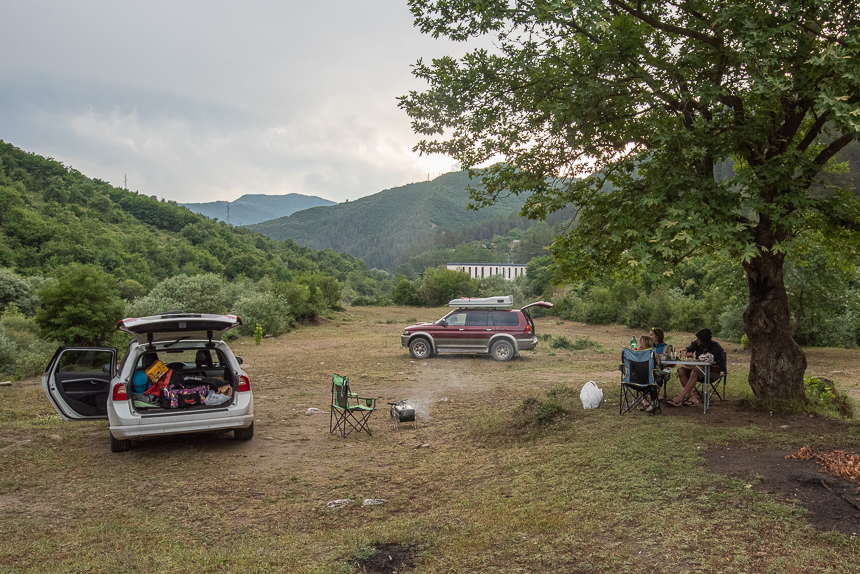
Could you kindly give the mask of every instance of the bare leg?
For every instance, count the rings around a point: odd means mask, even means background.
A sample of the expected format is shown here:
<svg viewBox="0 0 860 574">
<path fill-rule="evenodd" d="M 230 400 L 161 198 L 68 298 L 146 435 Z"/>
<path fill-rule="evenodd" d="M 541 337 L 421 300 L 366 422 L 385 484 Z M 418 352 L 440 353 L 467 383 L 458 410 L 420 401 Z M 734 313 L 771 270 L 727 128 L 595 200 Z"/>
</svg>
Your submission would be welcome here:
<svg viewBox="0 0 860 574">
<path fill-rule="evenodd" d="M 692 399 L 692 391 L 695 387 L 698 377 L 698 370 L 694 369 L 687 375 L 686 370 L 679 369 L 678 372 L 679 379 L 683 387 L 681 393 L 673 399 L 673 402 L 678 403 L 682 402 L 686 396 L 691 395 L 691 401 Z"/>
</svg>

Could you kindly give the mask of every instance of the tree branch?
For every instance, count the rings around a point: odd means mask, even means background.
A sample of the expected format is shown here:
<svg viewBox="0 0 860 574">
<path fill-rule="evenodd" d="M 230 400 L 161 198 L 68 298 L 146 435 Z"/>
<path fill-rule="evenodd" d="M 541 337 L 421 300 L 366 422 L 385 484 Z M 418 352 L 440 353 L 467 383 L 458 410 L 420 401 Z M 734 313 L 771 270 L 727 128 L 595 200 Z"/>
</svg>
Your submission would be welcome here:
<svg viewBox="0 0 860 574">
<path fill-rule="evenodd" d="M 722 48 L 722 44 L 718 38 L 698 32 L 663 22 L 656 18 L 647 14 L 639 8 L 633 8 L 618 0 L 609 0 L 609 4 L 625 12 L 656 29 L 666 32 L 677 34 L 684 37 L 695 39 L 719 49 Z"/>
</svg>

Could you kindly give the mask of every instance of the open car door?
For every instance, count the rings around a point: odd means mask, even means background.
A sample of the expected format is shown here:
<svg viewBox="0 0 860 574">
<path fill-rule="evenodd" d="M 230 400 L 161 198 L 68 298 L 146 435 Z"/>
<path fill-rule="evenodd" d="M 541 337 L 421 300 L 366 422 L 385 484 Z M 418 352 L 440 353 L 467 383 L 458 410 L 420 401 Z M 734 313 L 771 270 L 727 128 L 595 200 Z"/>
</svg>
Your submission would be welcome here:
<svg viewBox="0 0 860 574">
<path fill-rule="evenodd" d="M 51 403 L 65 421 L 91 420 L 107 420 L 107 404 L 111 381 L 117 374 L 117 348 L 81 347 L 60 347 L 51 360 L 46 371 L 42 376 L 42 385 Z"/>
</svg>

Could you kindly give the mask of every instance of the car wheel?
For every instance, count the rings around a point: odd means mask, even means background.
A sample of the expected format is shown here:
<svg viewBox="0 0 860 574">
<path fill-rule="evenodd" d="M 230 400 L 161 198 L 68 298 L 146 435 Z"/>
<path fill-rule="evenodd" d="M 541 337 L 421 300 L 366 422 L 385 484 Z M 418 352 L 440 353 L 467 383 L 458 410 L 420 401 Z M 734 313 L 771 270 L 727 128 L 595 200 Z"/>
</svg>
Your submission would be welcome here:
<svg viewBox="0 0 860 574">
<path fill-rule="evenodd" d="M 111 432 L 109 433 L 110 439 L 110 447 L 112 452 L 124 452 L 130 450 L 132 446 L 132 441 L 127 439 L 116 439 Z"/>
<path fill-rule="evenodd" d="M 515 354 L 513 345 L 508 340 L 501 340 L 494 343 L 491 348 L 491 355 L 494 360 L 499 361 L 509 361 Z"/>
<path fill-rule="evenodd" d="M 234 435 L 235 439 L 240 440 L 249 440 L 253 438 L 254 432 L 254 424 L 252 423 L 249 427 L 245 428 L 240 428 L 234 429 Z"/>
<path fill-rule="evenodd" d="M 412 357 L 419 360 L 428 359 L 432 356 L 432 348 L 428 340 L 424 338 L 417 338 L 409 343 L 409 350 Z"/>
</svg>

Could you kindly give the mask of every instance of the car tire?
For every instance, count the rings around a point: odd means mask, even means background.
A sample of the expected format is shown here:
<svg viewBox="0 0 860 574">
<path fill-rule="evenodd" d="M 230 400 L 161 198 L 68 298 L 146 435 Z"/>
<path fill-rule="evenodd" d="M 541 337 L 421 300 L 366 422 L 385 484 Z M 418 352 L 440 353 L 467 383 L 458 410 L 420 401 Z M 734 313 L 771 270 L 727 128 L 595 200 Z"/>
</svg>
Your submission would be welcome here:
<svg viewBox="0 0 860 574">
<path fill-rule="evenodd" d="M 428 359 L 433 356 L 432 347 L 429 341 L 421 336 L 412 340 L 409 344 L 410 355 L 415 359 L 420 360 Z"/>
<path fill-rule="evenodd" d="M 508 340 L 499 340 L 492 344 L 490 353 L 492 358 L 497 361 L 509 361 L 515 354 L 514 346 Z"/>
<path fill-rule="evenodd" d="M 253 423 L 248 427 L 244 428 L 240 428 L 234 429 L 234 438 L 238 440 L 249 440 L 253 438 L 254 432 L 254 425 Z"/>
<path fill-rule="evenodd" d="M 130 450 L 132 446 L 132 441 L 128 439 L 118 439 L 114 437 L 112 433 L 109 433 L 110 439 L 110 444 L 111 452 L 117 453 L 120 452 L 124 452 Z"/>
</svg>

